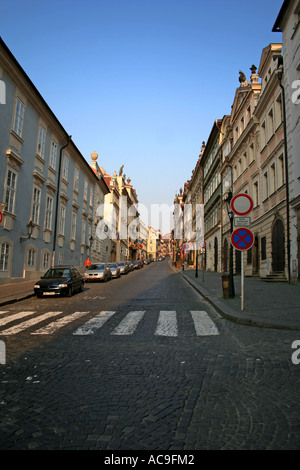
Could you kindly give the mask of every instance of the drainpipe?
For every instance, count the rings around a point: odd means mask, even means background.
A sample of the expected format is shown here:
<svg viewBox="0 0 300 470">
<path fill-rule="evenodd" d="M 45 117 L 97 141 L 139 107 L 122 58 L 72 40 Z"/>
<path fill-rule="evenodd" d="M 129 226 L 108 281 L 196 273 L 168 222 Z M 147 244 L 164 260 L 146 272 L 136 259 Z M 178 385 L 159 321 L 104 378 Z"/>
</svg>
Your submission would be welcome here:
<svg viewBox="0 0 300 470">
<path fill-rule="evenodd" d="M 61 171 L 62 153 L 63 149 L 67 147 L 69 145 L 72 136 L 68 136 L 68 140 L 66 144 L 65 145 L 61 147 L 60 151 L 59 160 L 58 183 L 57 194 L 56 200 L 55 221 L 53 239 L 52 261 L 52 266 L 56 265 L 55 264 L 55 255 L 56 245 L 57 231 L 58 215 L 58 211 L 59 197 L 60 189 Z"/>
<path fill-rule="evenodd" d="M 290 269 L 291 264 L 290 259 L 290 222 L 289 199 L 289 185 L 288 162 L 287 140 L 286 119 L 285 94 L 284 86 L 282 85 L 283 67 L 283 56 L 274 55 L 274 60 L 278 59 L 278 67 L 277 69 L 279 84 L 282 91 L 282 102 L 283 112 L 284 134 L 285 163 L 286 185 L 286 201 L 287 223 L 287 246 L 288 268 L 288 282 L 290 282 L 290 276 L 291 278 Z"/>
</svg>

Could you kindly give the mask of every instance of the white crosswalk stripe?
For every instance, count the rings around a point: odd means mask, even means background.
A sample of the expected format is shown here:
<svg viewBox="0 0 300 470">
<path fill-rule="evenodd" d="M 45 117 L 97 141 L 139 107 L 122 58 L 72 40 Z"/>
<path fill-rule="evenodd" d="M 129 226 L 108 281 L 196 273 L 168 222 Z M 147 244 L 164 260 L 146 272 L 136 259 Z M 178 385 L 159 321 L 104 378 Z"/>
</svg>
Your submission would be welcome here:
<svg viewBox="0 0 300 470">
<path fill-rule="evenodd" d="M 72 334 L 77 335 L 85 335 L 94 334 L 95 331 L 103 326 L 106 321 L 113 315 L 115 314 L 115 311 L 102 311 L 97 315 L 93 318 L 85 323 L 82 327 L 79 328 Z"/>
<path fill-rule="evenodd" d="M 197 336 L 217 335 L 219 334 L 218 330 L 216 326 L 205 311 L 191 311 L 191 313 L 193 320 Z"/>
<path fill-rule="evenodd" d="M 51 334 L 58 330 L 60 328 L 85 315 L 90 312 L 74 312 L 73 314 L 67 315 L 60 319 L 56 320 L 53 322 L 39 329 L 32 333 L 30 334 L 37 335 L 42 335 Z"/>
<path fill-rule="evenodd" d="M 54 318 L 64 313 L 61 311 L 55 311 L 37 315 L 35 311 L 24 311 L 5 315 L 10 311 L 0 311 L 0 335 L 14 335 L 30 328 L 38 327 L 30 335 L 50 335 L 56 332 L 56 331 L 90 313 L 89 311 L 77 311 L 60 317 L 56 319 Z M 159 312 L 156 326 L 153 331 L 154 336 L 171 337 L 178 337 L 182 333 L 183 325 L 179 330 L 177 319 L 178 315 L 176 311 L 172 310 L 163 310 Z M 206 311 L 190 311 L 190 313 L 194 327 L 194 333 L 197 337 L 219 335 L 219 330 Z M 145 316 L 147 311 L 129 311 L 119 323 L 110 333 L 110 335 L 120 336 L 133 335 Z M 102 311 L 84 323 L 72 333 L 76 336 L 83 336 L 92 335 L 98 330 L 104 326 L 106 322 L 116 314 L 116 311 Z M 53 320 L 48 323 L 39 327 L 37 326 L 42 322 L 46 322 L 46 320 Z M 1 330 L 1 327 L 4 327 L 14 321 L 14 325 Z"/>
<path fill-rule="evenodd" d="M 1 333 L 3 335 L 13 335 L 31 327 L 37 323 L 39 323 L 50 318 L 58 315 L 64 313 L 61 311 L 57 311 L 59 312 L 48 312 L 39 316 L 23 322 L 19 324 L 13 326 L 5 330 L 2 330 Z M 25 312 L 27 314 L 31 314 L 35 312 L 33 312 Z"/>
<path fill-rule="evenodd" d="M 178 331 L 177 320 L 176 311 L 160 311 L 158 321 L 157 327 L 155 333 L 155 335 L 160 336 L 169 336 L 174 337 L 178 335 Z"/>
<path fill-rule="evenodd" d="M 135 330 L 138 324 L 144 315 L 146 311 L 132 311 L 127 314 L 127 315 L 118 326 L 112 333 L 114 335 L 131 335 Z"/>
</svg>

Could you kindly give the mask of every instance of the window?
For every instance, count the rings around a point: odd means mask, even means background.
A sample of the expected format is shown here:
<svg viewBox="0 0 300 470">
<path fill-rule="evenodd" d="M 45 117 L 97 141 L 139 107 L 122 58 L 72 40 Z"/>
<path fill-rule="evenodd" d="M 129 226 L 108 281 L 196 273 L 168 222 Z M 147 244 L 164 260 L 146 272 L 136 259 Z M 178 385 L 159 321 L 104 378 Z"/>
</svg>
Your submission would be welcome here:
<svg viewBox="0 0 300 470">
<path fill-rule="evenodd" d="M 81 242 L 84 246 L 86 243 L 86 219 L 84 216 L 82 223 L 82 238 Z"/>
<path fill-rule="evenodd" d="M 282 96 L 280 92 L 275 102 L 275 122 L 276 130 L 282 122 L 283 120 L 283 115 L 282 100 Z"/>
<path fill-rule="evenodd" d="M 48 252 L 44 252 L 42 260 L 42 267 L 43 269 L 47 269 L 50 268 L 50 253 Z"/>
<path fill-rule="evenodd" d="M 10 248 L 9 244 L 5 242 L 2 242 L 0 246 L 0 270 L 1 272 L 8 271 L 9 254 Z"/>
<path fill-rule="evenodd" d="M 36 224 L 39 224 L 40 203 L 41 192 L 39 188 L 35 187 L 33 189 L 33 194 L 32 213 L 32 222 Z"/>
<path fill-rule="evenodd" d="M 38 143 L 38 147 L 37 152 L 40 157 L 44 159 L 45 153 L 46 132 L 46 131 L 41 125 L 39 129 Z"/>
<path fill-rule="evenodd" d="M 90 200 L 89 204 L 92 208 L 93 204 L 93 190 L 94 189 L 90 188 Z"/>
<path fill-rule="evenodd" d="M 16 182 L 17 176 L 15 172 L 8 168 L 7 173 L 6 183 L 5 194 L 5 210 L 8 212 L 13 213 L 14 211 L 15 204 L 16 186 Z"/>
<path fill-rule="evenodd" d="M 54 169 L 56 168 L 57 150 L 57 143 L 53 140 L 52 139 L 51 145 L 50 156 L 50 160 L 49 164 L 52 169 Z"/>
<path fill-rule="evenodd" d="M 69 158 L 66 154 L 64 157 L 63 166 L 63 179 L 66 181 L 68 181 L 69 165 Z"/>
<path fill-rule="evenodd" d="M 60 205 L 59 222 L 59 233 L 60 235 L 64 235 L 65 222 L 66 206 L 62 204 Z"/>
<path fill-rule="evenodd" d="M 51 230 L 52 222 L 53 204 L 53 199 L 51 196 L 47 195 L 46 200 L 46 205 L 45 224 L 45 229 Z"/>
<path fill-rule="evenodd" d="M 89 180 L 85 179 L 84 186 L 84 201 L 87 201 L 88 189 L 88 181 Z"/>
<path fill-rule="evenodd" d="M 254 160 L 254 145 L 252 142 L 249 147 L 249 164 L 251 164 Z"/>
<path fill-rule="evenodd" d="M 254 207 L 257 207 L 259 204 L 259 198 L 258 185 L 258 181 L 255 181 L 253 185 L 253 203 Z"/>
<path fill-rule="evenodd" d="M 77 214 L 74 212 L 72 212 L 71 229 L 71 239 L 76 240 L 76 230 Z"/>
<path fill-rule="evenodd" d="M 24 120 L 25 107 L 21 100 L 18 98 L 17 98 L 15 111 L 15 115 L 14 122 L 13 131 L 20 137 L 22 137 L 23 124 Z"/>
<path fill-rule="evenodd" d="M 273 109 L 271 109 L 268 114 L 267 118 L 268 130 L 268 139 L 270 139 L 274 133 L 274 124 Z"/>
<path fill-rule="evenodd" d="M 266 125 L 265 121 L 264 121 L 261 126 L 261 149 L 263 149 L 265 147 L 267 139 L 266 132 Z"/>
<path fill-rule="evenodd" d="M 74 179 L 74 190 L 78 192 L 79 188 L 79 170 L 76 166 L 75 168 Z"/>
<path fill-rule="evenodd" d="M 277 181 L 278 187 L 281 187 L 284 183 L 285 182 L 284 175 L 284 159 L 282 154 L 278 157 L 277 168 Z"/>
<path fill-rule="evenodd" d="M 32 267 L 34 266 L 35 262 L 35 250 L 31 248 L 32 249 L 28 249 L 27 254 L 27 266 Z"/>
<path fill-rule="evenodd" d="M 273 163 L 270 168 L 270 194 L 274 193 L 276 189 L 275 168 L 275 163 Z"/>
<path fill-rule="evenodd" d="M 266 171 L 263 176 L 263 200 L 265 200 L 268 196 L 268 175 Z"/>
</svg>

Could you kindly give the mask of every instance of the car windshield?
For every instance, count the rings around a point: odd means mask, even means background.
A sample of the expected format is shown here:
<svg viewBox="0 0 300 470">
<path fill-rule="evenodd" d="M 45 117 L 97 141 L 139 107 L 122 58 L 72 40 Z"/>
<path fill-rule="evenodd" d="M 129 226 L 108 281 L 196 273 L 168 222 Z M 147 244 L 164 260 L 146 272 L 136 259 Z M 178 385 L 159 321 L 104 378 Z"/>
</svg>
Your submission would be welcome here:
<svg viewBox="0 0 300 470">
<path fill-rule="evenodd" d="M 125 263 L 123 262 L 118 263 L 119 266 L 125 266 Z"/>
<path fill-rule="evenodd" d="M 117 265 L 113 263 L 110 263 L 109 266 L 111 267 L 115 267 L 116 269 Z"/>
<path fill-rule="evenodd" d="M 103 264 L 94 264 L 90 265 L 87 269 L 90 270 L 100 270 L 105 269 L 105 265 Z"/>
<path fill-rule="evenodd" d="M 62 269 L 50 269 L 45 273 L 44 278 L 54 278 L 69 277 L 70 275 L 70 270 L 61 268 Z"/>
</svg>

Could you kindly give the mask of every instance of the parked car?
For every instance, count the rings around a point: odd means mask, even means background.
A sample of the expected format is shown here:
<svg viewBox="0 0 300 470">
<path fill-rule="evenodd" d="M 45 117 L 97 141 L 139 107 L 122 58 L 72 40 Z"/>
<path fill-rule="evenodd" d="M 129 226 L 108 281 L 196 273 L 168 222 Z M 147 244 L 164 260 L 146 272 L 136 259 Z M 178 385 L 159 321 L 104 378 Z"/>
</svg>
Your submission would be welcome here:
<svg viewBox="0 0 300 470">
<path fill-rule="evenodd" d="M 108 263 L 109 266 L 111 270 L 112 276 L 113 277 L 118 278 L 116 277 L 120 277 L 120 269 L 117 263 Z"/>
<path fill-rule="evenodd" d="M 117 263 L 119 266 L 121 275 L 122 274 L 127 274 L 131 271 L 129 263 L 127 261 L 123 262 L 121 261 Z"/>
<path fill-rule="evenodd" d="M 133 261 L 134 270 L 135 269 L 139 269 L 143 268 L 143 265 L 141 261 L 139 260 L 135 260 L 137 261 Z"/>
<path fill-rule="evenodd" d="M 148 259 L 146 259 L 144 260 L 144 264 L 146 264 L 147 265 L 151 263 L 151 261 L 149 257 Z"/>
<path fill-rule="evenodd" d="M 84 290 L 84 277 L 77 269 L 72 266 L 58 266 L 49 269 L 34 286 L 34 291 L 37 297 L 48 296 L 54 296 L 64 294 L 70 296 L 77 290 L 82 291 Z"/>
<path fill-rule="evenodd" d="M 95 264 L 91 264 L 87 269 L 84 275 L 85 276 L 85 280 L 86 282 L 91 281 L 103 281 L 105 282 L 112 279 L 112 273 L 110 268 L 108 264 L 106 263 L 97 263 Z"/>
</svg>

